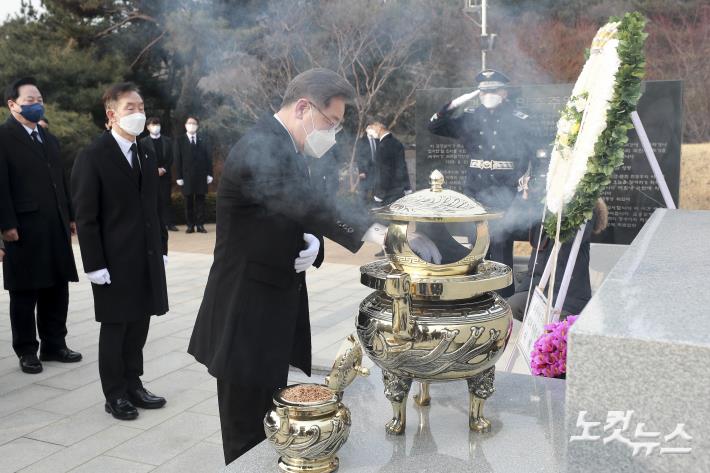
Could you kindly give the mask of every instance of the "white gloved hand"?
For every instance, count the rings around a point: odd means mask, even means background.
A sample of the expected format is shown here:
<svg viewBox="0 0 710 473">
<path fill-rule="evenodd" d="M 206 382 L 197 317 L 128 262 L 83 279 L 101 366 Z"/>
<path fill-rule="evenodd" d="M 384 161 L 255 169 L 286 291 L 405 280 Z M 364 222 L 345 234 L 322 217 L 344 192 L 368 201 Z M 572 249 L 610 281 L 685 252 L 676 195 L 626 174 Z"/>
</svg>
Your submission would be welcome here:
<svg viewBox="0 0 710 473">
<path fill-rule="evenodd" d="M 475 98 L 481 93 L 478 89 L 474 91 L 460 96 L 454 99 L 448 106 L 448 110 L 452 110 Z"/>
<path fill-rule="evenodd" d="M 422 259 L 429 263 L 441 264 L 442 256 L 434 242 L 426 236 L 416 232 L 412 232 L 408 238 L 408 242 L 411 249 Z"/>
<path fill-rule="evenodd" d="M 104 268 L 99 270 L 87 273 L 86 274 L 87 278 L 94 284 L 98 285 L 111 284 L 110 274 L 106 268 Z"/>
<path fill-rule="evenodd" d="M 318 255 L 320 247 L 320 241 L 313 234 L 304 233 L 303 238 L 307 245 L 307 247 L 299 253 L 299 257 L 295 259 L 294 267 L 297 273 L 305 271 L 314 263 Z"/>
<path fill-rule="evenodd" d="M 180 179 L 177 179 L 176 182 L 178 186 L 183 186 L 184 184 L 184 180 Z"/>
<path fill-rule="evenodd" d="M 207 178 L 207 183 L 208 185 L 212 183 L 213 181 L 213 177 L 208 175 Z"/>
<path fill-rule="evenodd" d="M 374 201 L 380 203 L 384 201 L 380 198 L 376 196 L 373 196 Z"/>
<path fill-rule="evenodd" d="M 412 194 L 413 191 L 410 189 L 406 190 L 404 190 L 404 195 L 407 195 Z"/>
<path fill-rule="evenodd" d="M 381 224 L 375 223 L 367 230 L 362 239 L 363 242 L 369 242 L 374 243 L 383 247 L 388 228 Z"/>
<path fill-rule="evenodd" d="M 167 268 L 168 262 L 168 257 L 167 255 L 163 255 L 163 257 L 164 267 Z"/>
</svg>

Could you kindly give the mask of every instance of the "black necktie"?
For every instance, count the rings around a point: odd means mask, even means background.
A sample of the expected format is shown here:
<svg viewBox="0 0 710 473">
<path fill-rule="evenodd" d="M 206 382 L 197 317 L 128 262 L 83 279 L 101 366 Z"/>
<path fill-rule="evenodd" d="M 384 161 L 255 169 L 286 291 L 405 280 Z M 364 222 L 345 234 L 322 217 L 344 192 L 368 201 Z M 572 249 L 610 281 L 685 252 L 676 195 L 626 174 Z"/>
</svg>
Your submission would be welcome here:
<svg viewBox="0 0 710 473">
<path fill-rule="evenodd" d="M 45 154 L 45 149 L 43 145 L 42 141 L 40 141 L 38 132 L 39 131 L 35 130 L 31 132 L 31 137 L 33 141 L 38 148 L 42 153 L 43 154 Z"/>
<path fill-rule="evenodd" d="M 133 143 L 130 148 L 131 154 L 131 164 L 133 172 L 135 176 L 140 183 L 141 177 L 141 168 L 140 161 L 138 153 L 137 144 Z"/>
<path fill-rule="evenodd" d="M 190 140 L 191 145 L 196 146 L 196 141 L 195 137 L 191 137 Z"/>
</svg>

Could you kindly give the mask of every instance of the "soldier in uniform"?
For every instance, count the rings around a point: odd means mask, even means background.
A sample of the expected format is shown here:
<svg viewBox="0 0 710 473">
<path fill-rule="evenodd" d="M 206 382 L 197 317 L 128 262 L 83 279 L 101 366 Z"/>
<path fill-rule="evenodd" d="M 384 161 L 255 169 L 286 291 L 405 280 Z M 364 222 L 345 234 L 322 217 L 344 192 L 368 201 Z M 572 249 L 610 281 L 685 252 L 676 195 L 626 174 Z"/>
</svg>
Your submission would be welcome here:
<svg viewBox="0 0 710 473">
<path fill-rule="evenodd" d="M 491 242 L 487 258 L 513 267 L 513 240 L 512 233 L 520 224 L 509 210 L 517 192 L 519 181 L 527 171 L 530 157 L 534 152 L 534 147 L 528 131 L 527 115 L 515 109 L 507 99 L 508 78 L 500 72 L 488 69 L 481 72 L 476 76 L 477 90 L 461 96 L 446 104 L 430 121 L 429 130 L 434 134 L 460 140 L 470 158 L 464 189 L 466 195 L 473 198 L 490 210 L 506 213 L 502 219 L 489 222 Z M 471 109 L 462 106 L 480 94 L 480 105 Z M 515 293 L 513 284 L 498 292 L 506 298 Z"/>
</svg>

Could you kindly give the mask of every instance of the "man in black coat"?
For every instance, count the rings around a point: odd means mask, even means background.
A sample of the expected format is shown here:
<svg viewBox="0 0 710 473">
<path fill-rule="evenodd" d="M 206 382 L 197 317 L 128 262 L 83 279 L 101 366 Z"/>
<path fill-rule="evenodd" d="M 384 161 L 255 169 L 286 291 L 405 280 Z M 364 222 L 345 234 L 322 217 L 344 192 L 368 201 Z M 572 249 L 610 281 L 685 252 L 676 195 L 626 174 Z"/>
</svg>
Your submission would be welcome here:
<svg viewBox="0 0 710 473">
<path fill-rule="evenodd" d="M 365 131 L 365 135 L 358 140 L 356 161 L 358 169 L 358 193 L 363 201 L 369 206 L 372 201 L 372 195 L 374 188 L 376 174 L 375 169 L 375 164 L 378 140 L 372 126 L 368 125 Z"/>
<path fill-rule="evenodd" d="M 186 218 L 187 228 L 186 233 L 194 233 L 195 227 L 199 233 L 208 233 L 204 227 L 205 219 L 205 197 L 208 191 L 208 186 L 213 180 L 213 174 L 211 150 L 209 145 L 202 135 L 198 135 L 199 121 L 196 117 L 190 116 L 185 123 L 186 134 L 178 137 L 174 147 L 175 151 L 176 181 L 181 188 L 185 200 Z"/>
<path fill-rule="evenodd" d="M 10 313 L 14 350 L 19 358 L 22 371 L 28 373 L 42 372 L 41 361 L 77 362 L 81 360 L 81 354 L 68 349 L 65 342 L 69 296 L 68 281 L 78 281 L 71 243 L 71 235 L 76 228 L 58 142 L 55 137 L 37 125 L 43 114 L 42 96 L 33 78 L 23 78 L 8 86 L 5 96 L 11 115 L 0 127 L 0 226 L 6 254 L 3 260 L 4 286 L 10 293 Z M 36 340 L 35 329 L 39 332 L 41 346 Z M 36 358 L 39 349 L 40 359 Z"/>
<path fill-rule="evenodd" d="M 143 370 L 142 350 L 146 340 L 151 316 L 166 314 L 168 307 L 165 268 L 167 261 L 167 232 L 159 217 L 159 184 L 156 157 L 145 154 L 135 140 L 144 128 L 143 101 L 135 85 L 127 82 L 111 86 L 104 95 L 104 104 L 111 129 L 97 137 L 76 159 L 72 173 L 72 192 L 84 269 L 92 283 L 96 320 L 101 323 L 99 342 L 99 372 L 106 401 L 104 409 L 118 419 L 129 420 L 138 417 L 137 407 L 149 409 L 162 407 L 166 400 L 145 390 L 140 380 Z"/>
<path fill-rule="evenodd" d="M 172 174 L 171 170 L 173 162 L 172 144 L 170 138 L 161 133 L 161 122 L 159 117 L 150 117 L 147 121 L 147 128 L 150 134 L 138 141 L 143 151 L 155 157 L 158 167 L 159 183 L 160 215 L 163 222 L 168 230 L 173 231 L 179 230 L 174 224 L 174 220 L 171 202 L 172 178 Z"/>
<path fill-rule="evenodd" d="M 518 182 L 527 171 L 530 158 L 534 155 L 534 145 L 529 130 L 527 115 L 515 109 L 507 99 L 507 87 L 509 80 L 504 74 L 493 70 L 484 70 L 476 76 L 478 90 L 455 99 L 447 104 L 430 119 L 429 130 L 434 134 L 460 140 L 470 158 L 463 192 L 478 201 L 491 211 L 508 212 L 517 193 Z M 527 225 L 527 221 L 522 222 L 511 212 L 501 220 L 489 222 L 491 241 L 487 258 L 513 267 L 513 233 L 521 227 Z M 479 94 L 481 105 L 474 108 L 464 108 L 465 104 Z M 497 292 L 509 298 L 514 292 L 513 284 Z"/>
<path fill-rule="evenodd" d="M 225 462 L 229 463 L 264 439 L 263 419 L 272 402 L 273 389 L 285 386 L 290 364 L 311 375 L 311 342 L 305 270 L 312 265 L 318 266 L 324 257 L 319 239 L 325 236 L 354 252 L 360 248 L 363 237 L 382 243 L 385 230 L 372 223 L 364 207 L 348 209 L 342 201 L 323 199 L 311 184 L 305 156 L 321 158 L 334 143 L 344 115 L 346 101 L 354 97 L 354 89 L 337 74 L 325 69 L 313 69 L 297 75 L 288 86 L 279 112 L 264 117 L 235 144 L 227 157 L 218 190 L 217 211 L 217 238 L 213 263 L 188 350 L 216 377 Z"/>
<path fill-rule="evenodd" d="M 411 193 L 411 187 L 405 159 L 404 145 L 380 122 L 374 122 L 371 126 L 378 141 L 375 162 L 375 182 L 373 199 L 380 205 L 388 205 L 406 194 Z"/>
</svg>

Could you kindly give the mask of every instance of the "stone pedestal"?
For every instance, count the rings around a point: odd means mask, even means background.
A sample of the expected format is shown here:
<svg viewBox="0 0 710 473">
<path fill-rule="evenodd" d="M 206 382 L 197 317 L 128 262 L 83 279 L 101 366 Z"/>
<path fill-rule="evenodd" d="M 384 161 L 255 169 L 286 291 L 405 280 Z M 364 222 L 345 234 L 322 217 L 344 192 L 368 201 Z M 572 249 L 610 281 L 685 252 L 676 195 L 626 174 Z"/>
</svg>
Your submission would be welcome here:
<svg viewBox="0 0 710 473">
<path fill-rule="evenodd" d="M 706 473 L 710 468 L 710 212 L 658 209 L 653 215 L 607 277 L 570 332 L 566 414 L 567 437 L 578 436 L 588 438 L 568 442 L 568 473 L 621 472 Z M 585 435 L 583 422 L 593 422 L 588 427 Z M 668 450 L 688 448 L 692 451 Z"/>
</svg>

